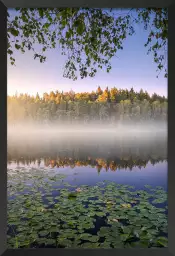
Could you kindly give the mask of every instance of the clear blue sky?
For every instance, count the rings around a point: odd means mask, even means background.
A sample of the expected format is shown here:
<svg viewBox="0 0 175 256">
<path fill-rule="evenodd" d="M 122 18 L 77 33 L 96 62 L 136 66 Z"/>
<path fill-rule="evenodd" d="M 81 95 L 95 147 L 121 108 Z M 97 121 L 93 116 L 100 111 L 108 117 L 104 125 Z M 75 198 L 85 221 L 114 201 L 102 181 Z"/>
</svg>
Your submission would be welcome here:
<svg viewBox="0 0 175 256">
<path fill-rule="evenodd" d="M 103 90 L 107 85 L 108 88 L 115 87 L 124 89 L 133 87 L 137 91 L 141 89 L 146 90 L 151 94 L 155 92 L 158 94 L 167 96 L 167 80 L 164 76 L 163 72 L 156 78 L 157 73 L 156 70 L 157 68 L 152 55 L 147 55 L 147 50 L 144 46 L 147 40 L 147 32 L 145 32 L 141 26 L 136 26 L 136 34 L 126 39 L 123 46 L 124 46 L 123 50 L 118 51 L 117 56 L 112 59 L 112 69 L 110 73 L 108 73 L 104 70 L 100 70 L 94 78 L 81 79 L 74 81 L 64 78 L 63 77 L 63 69 L 66 58 L 60 54 L 59 49 L 49 50 L 46 55 L 47 59 L 45 63 L 41 63 L 37 60 L 33 60 L 33 52 L 27 51 L 24 55 L 17 51 L 15 52 L 16 66 L 11 66 L 8 60 L 8 94 L 11 95 L 16 93 L 14 92 L 33 94 L 53 91 L 58 90 L 68 91 L 72 89 L 77 92 L 97 90 L 96 89 L 99 85 Z"/>
</svg>

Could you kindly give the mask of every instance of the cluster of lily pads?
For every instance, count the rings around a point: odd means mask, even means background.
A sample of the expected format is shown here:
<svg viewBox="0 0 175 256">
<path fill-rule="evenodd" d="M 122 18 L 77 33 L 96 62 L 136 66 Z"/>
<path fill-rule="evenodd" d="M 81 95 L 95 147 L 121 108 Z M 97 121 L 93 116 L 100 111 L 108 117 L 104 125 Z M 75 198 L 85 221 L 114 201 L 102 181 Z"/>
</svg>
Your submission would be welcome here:
<svg viewBox="0 0 175 256">
<path fill-rule="evenodd" d="M 132 186 L 117 184 L 110 181 L 99 182 L 94 186 L 83 185 L 79 186 L 70 184 L 66 180 L 66 176 L 52 171 L 47 172 L 43 169 L 32 169 L 19 168 L 15 170 L 8 169 L 8 215 L 7 236 L 8 248 L 44 248 L 48 247 L 61 248 L 142 248 L 167 247 L 167 192 L 161 187 L 152 188 L 151 186 L 146 185 L 144 190 L 136 190 Z"/>
</svg>

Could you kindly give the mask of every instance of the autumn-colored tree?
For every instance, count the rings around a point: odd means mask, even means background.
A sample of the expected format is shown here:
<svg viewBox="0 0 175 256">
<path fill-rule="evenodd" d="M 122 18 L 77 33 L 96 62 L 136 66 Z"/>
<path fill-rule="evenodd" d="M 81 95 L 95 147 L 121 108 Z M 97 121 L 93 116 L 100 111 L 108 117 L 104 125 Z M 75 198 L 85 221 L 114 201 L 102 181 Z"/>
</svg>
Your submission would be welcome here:
<svg viewBox="0 0 175 256">
<path fill-rule="evenodd" d="M 38 93 L 39 92 L 37 92 L 35 101 L 38 102 L 40 101 L 40 97 Z"/>
<path fill-rule="evenodd" d="M 52 90 L 50 93 L 50 97 L 49 97 L 51 101 L 54 101 L 56 96 L 54 92 Z"/>
<path fill-rule="evenodd" d="M 100 95 L 104 92 L 103 91 L 100 86 L 98 86 L 97 91 L 96 91 L 98 95 Z"/>
<path fill-rule="evenodd" d="M 73 122 L 76 120 L 86 123 L 104 121 L 113 124 L 120 120 L 129 120 L 134 122 L 144 120 L 167 120 L 167 113 L 168 103 L 166 98 L 156 94 L 156 93 L 151 97 L 142 90 L 138 93 L 133 90 L 128 91 L 129 94 L 127 98 L 127 90 L 111 88 L 110 92 L 107 87 L 102 94 L 97 97 L 97 93 L 93 92 L 75 93 L 72 102 L 70 92 L 64 92 L 60 93 L 59 91 L 49 93 L 44 93 L 42 98 L 37 92 L 36 96 L 32 96 L 25 94 L 21 94 L 7 97 L 8 107 L 8 122 L 13 123 L 21 121 L 30 122 L 39 122 L 41 123 L 70 121 Z M 110 93 L 110 98 L 112 102 L 108 102 L 109 91 Z M 19 110 L 19 115 L 17 114 Z"/>
<path fill-rule="evenodd" d="M 116 102 L 116 98 L 118 91 L 116 87 L 112 88 L 110 90 L 110 96 L 111 102 Z"/>
</svg>

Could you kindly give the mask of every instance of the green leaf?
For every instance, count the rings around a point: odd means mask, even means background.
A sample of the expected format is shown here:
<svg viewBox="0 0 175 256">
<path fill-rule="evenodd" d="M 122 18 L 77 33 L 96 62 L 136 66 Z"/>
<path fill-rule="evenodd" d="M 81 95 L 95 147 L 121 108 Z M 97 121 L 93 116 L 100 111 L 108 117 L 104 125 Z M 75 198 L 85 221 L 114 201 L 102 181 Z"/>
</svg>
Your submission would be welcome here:
<svg viewBox="0 0 175 256">
<path fill-rule="evenodd" d="M 48 235 L 49 233 L 49 231 L 40 231 L 39 234 L 41 237 L 44 237 Z"/>
<path fill-rule="evenodd" d="M 87 45 L 85 45 L 85 52 L 87 56 L 89 53 L 89 46 Z"/>
<path fill-rule="evenodd" d="M 51 25 L 50 23 L 45 23 L 43 27 L 44 28 L 48 29 Z"/>
<path fill-rule="evenodd" d="M 8 30 L 14 37 L 15 35 L 15 37 L 19 35 L 19 31 L 13 28 L 12 28 Z"/>
<path fill-rule="evenodd" d="M 15 47 L 18 51 L 21 47 L 21 46 L 17 44 L 15 44 Z"/>
<path fill-rule="evenodd" d="M 52 239 L 46 239 L 45 244 L 48 245 L 56 245 L 56 240 Z"/>
<path fill-rule="evenodd" d="M 82 35 L 84 33 L 85 29 L 84 22 L 82 21 L 78 23 L 77 29 L 77 33 L 80 35 Z"/>
<path fill-rule="evenodd" d="M 145 185 L 145 188 L 151 189 L 149 188 L 153 187 L 149 185 Z"/>
<path fill-rule="evenodd" d="M 75 192 L 71 192 L 73 193 L 69 193 L 68 198 L 69 199 L 76 199 L 77 195 L 77 193 Z"/>
<path fill-rule="evenodd" d="M 163 246 L 164 247 L 168 247 L 168 239 L 165 237 L 159 237 L 156 242 L 158 243 L 156 244 Z"/>
<path fill-rule="evenodd" d="M 39 14 L 41 17 L 42 18 L 43 18 L 44 12 L 44 10 L 40 8 L 38 10 Z"/>
</svg>

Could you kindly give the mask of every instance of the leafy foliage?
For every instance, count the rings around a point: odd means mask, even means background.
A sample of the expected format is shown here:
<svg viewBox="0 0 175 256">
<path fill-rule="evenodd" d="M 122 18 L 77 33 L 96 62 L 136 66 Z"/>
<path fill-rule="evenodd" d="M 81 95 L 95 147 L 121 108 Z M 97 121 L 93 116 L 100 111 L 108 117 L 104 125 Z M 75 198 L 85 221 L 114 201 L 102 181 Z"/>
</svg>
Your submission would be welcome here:
<svg viewBox="0 0 175 256">
<path fill-rule="evenodd" d="M 166 77 L 168 76 L 167 67 L 167 48 L 168 28 L 168 13 L 167 9 L 157 8 L 147 8 L 149 9 L 138 10 L 138 18 L 135 19 L 136 23 L 143 22 L 145 30 L 149 29 L 149 34 L 148 39 L 145 45 L 146 47 L 149 46 L 148 50 L 148 54 L 152 52 L 154 57 L 154 61 L 157 65 L 158 71 L 160 71 L 164 68 L 165 76 Z"/>
<path fill-rule="evenodd" d="M 118 248 L 137 247 L 141 248 L 146 247 L 167 247 L 167 214 L 165 208 L 161 208 L 152 202 L 155 199 L 161 199 L 162 202 L 167 203 L 167 194 L 162 187 L 153 189 L 147 187 L 147 191 L 141 190 L 137 191 L 127 185 L 121 185 L 108 181 L 98 183 L 94 186 L 89 186 L 83 185 L 78 188 L 72 185 L 68 186 L 64 183 L 64 189 L 62 186 L 63 181 L 68 177 L 62 177 L 60 174 L 50 171 L 49 174 L 45 171 L 40 169 L 30 169 L 22 168 L 19 170 L 12 170 L 8 169 L 8 226 L 7 230 L 8 238 L 8 248 L 29 248 L 44 247 L 73 248 Z M 74 198 L 72 201 L 72 193 Z"/>
<path fill-rule="evenodd" d="M 14 50 L 20 50 L 23 54 L 27 49 L 34 51 L 34 59 L 38 58 L 42 64 L 46 59 L 45 50 L 59 47 L 62 55 L 66 55 L 67 57 L 63 76 L 71 79 L 76 80 L 78 76 L 85 79 L 87 76 L 94 77 L 98 70 L 106 68 L 107 73 L 111 70 L 111 59 L 116 55 L 118 50 L 122 50 L 124 41 L 128 36 L 133 35 L 135 31 L 134 24 L 139 23 L 143 23 L 146 30 L 150 31 L 147 42 L 145 43 L 145 47 L 149 46 L 148 52 L 153 52 L 154 56 L 154 60 L 157 65 L 159 70 L 165 69 L 165 76 L 167 77 L 166 61 L 167 43 L 167 34 L 168 24 L 167 9 L 154 8 L 125 10 L 125 11 L 110 10 L 95 8 L 48 8 L 44 9 L 38 8 L 37 9 L 31 8 L 27 9 L 23 8 L 16 8 L 16 15 L 8 15 L 7 31 L 8 41 L 8 48 L 7 52 L 10 57 L 11 64 L 15 65 Z M 35 43 L 38 43 L 41 47 L 41 51 L 36 51 Z"/>
</svg>

